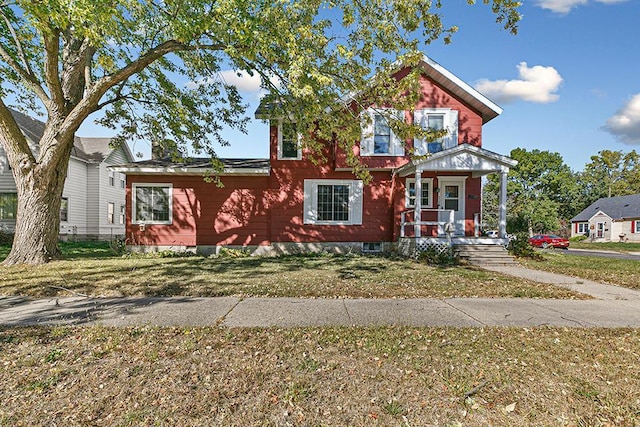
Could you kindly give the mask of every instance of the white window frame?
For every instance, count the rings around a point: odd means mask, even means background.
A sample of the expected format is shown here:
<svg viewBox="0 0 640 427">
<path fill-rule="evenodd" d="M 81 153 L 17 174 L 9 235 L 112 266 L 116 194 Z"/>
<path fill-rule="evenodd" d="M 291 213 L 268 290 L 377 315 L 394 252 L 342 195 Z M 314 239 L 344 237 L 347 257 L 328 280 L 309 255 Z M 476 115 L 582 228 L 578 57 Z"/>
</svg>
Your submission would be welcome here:
<svg viewBox="0 0 640 427">
<path fill-rule="evenodd" d="M 362 135 L 360 143 L 360 156 L 385 157 L 401 157 L 405 155 L 404 145 L 402 140 L 395 134 L 390 125 L 390 140 L 388 153 L 374 153 L 375 127 L 375 115 L 387 115 L 394 116 L 399 120 L 405 121 L 405 111 L 392 109 L 378 108 L 369 108 L 361 113 L 361 121 Z"/>
<path fill-rule="evenodd" d="M 434 190 L 433 185 L 433 178 L 422 178 L 421 180 L 424 190 L 424 185 L 428 185 L 429 190 L 428 193 L 428 204 L 421 204 L 422 208 L 433 208 L 433 194 Z M 413 204 L 410 203 L 410 194 L 409 192 L 410 184 L 415 184 L 416 181 L 415 178 L 407 178 L 405 182 L 405 207 L 410 208 L 415 208 L 415 199 Z"/>
<path fill-rule="evenodd" d="M 108 182 L 109 186 L 115 187 L 115 175 L 114 171 L 108 171 Z"/>
<path fill-rule="evenodd" d="M 284 137 L 283 128 L 284 121 L 282 119 L 278 121 L 277 134 L 278 139 L 277 152 L 277 160 L 302 160 L 302 149 L 300 143 L 301 136 L 297 133 L 297 139 L 296 143 L 298 148 L 296 157 L 284 157 L 284 153 L 283 144 L 284 142 L 283 135 Z M 294 125 L 294 122 L 287 122 Z"/>
<path fill-rule="evenodd" d="M 640 220 L 636 220 L 634 221 L 635 223 L 635 233 L 640 233 Z"/>
<path fill-rule="evenodd" d="M 126 206 L 125 204 L 121 204 L 120 207 L 119 220 L 119 224 L 123 225 L 124 223 L 125 225 L 126 217 Z"/>
<path fill-rule="evenodd" d="M 578 226 L 577 233 L 582 234 L 586 234 L 589 230 L 589 223 L 587 222 L 580 222 L 582 223 L 578 223 Z"/>
<path fill-rule="evenodd" d="M 126 175 L 122 173 L 120 173 L 120 187 L 121 189 L 125 189 L 126 187 Z"/>
<path fill-rule="evenodd" d="M 431 143 L 441 142 L 443 151 L 447 149 L 452 148 L 458 145 L 458 111 L 448 108 L 430 108 L 424 109 L 414 110 L 414 124 L 420 126 L 424 129 L 427 129 L 429 116 L 443 116 L 443 127 L 448 130 L 448 134 L 442 138 L 437 140 L 431 141 Z M 416 137 L 414 140 L 414 153 L 417 155 L 425 155 L 429 153 L 428 146 L 430 142 Z"/>
<path fill-rule="evenodd" d="M 304 224 L 327 225 L 362 225 L 363 187 L 363 182 L 360 180 L 344 180 L 322 179 L 309 179 L 304 181 L 304 189 L 303 218 Z M 318 213 L 318 185 L 343 185 L 349 187 L 349 217 L 348 221 L 320 221 L 317 219 Z"/>
<path fill-rule="evenodd" d="M 59 211 L 60 217 L 60 221 L 66 223 L 68 222 L 69 216 L 69 198 L 67 197 L 62 197 L 61 200 L 60 213 Z M 63 220 L 62 217 L 62 209 L 64 201 L 66 201 L 66 208 L 65 213 L 66 219 Z"/>
<path fill-rule="evenodd" d="M 132 213 L 131 211 L 132 224 L 151 224 L 168 225 L 172 224 L 173 216 L 173 185 L 170 183 L 133 183 L 132 186 L 132 191 L 131 195 L 132 199 Z M 169 192 L 168 196 L 169 202 L 168 211 L 168 221 L 139 221 L 136 216 L 137 208 L 137 188 L 141 187 L 163 187 L 168 188 Z"/>
<path fill-rule="evenodd" d="M 362 252 L 365 253 L 381 253 L 382 251 L 382 242 L 362 242 Z"/>
<path fill-rule="evenodd" d="M 115 203 L 113 202 L 108 202 L 107 211 L 107 223 L 110 224 L 115 224 Z"/>
</svg>

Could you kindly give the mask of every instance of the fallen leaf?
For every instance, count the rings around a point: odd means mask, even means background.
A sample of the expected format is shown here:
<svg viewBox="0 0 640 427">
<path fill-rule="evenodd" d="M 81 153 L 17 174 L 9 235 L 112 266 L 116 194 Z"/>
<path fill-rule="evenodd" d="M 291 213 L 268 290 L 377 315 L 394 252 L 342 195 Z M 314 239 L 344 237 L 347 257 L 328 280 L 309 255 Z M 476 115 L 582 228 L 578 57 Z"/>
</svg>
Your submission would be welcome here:
<svg viewBox="0 0 640 427">
<path fill-rule="evenodd" d="M 515 402 L 506 406 L 505 405 L 504 411 L 507 413 L 513 412 L 515 409 L 516 404 Z"/>
</svg>

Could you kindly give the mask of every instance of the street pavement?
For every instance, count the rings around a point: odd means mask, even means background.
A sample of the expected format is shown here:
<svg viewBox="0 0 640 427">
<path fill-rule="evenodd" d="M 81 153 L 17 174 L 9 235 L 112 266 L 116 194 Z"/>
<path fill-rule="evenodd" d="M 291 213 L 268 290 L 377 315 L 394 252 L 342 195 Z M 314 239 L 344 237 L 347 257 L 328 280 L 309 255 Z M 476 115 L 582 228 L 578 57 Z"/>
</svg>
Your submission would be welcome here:
<svg viewBox="0 0 640 427">
<path fill-rule="evenodd" d="M 182 297 L 154 298 L 146 297 L 124 298 L 62 297 L 43 299 L 31 299 L 24 297 L 0 297 L 0 325 L 9 326 L 44 325 L 89 325 L 122 326 L 146 325 L 169 326 L 273 327 L 350 326 L 396 325 L 465 327 L 504 326 L 532 327 L 545 325 L 571 327 L 640 327 L 640 291 L 578 279 L 568 276 L 528 269 L 518 266 L 489 268 L 494 271 L 564 287 L 593 296 L 593 300 L 566 300 L 511 298 L 378 299 L 347 299 L 227 297 L 211 298 L 196 298 Z"/>
</svg>

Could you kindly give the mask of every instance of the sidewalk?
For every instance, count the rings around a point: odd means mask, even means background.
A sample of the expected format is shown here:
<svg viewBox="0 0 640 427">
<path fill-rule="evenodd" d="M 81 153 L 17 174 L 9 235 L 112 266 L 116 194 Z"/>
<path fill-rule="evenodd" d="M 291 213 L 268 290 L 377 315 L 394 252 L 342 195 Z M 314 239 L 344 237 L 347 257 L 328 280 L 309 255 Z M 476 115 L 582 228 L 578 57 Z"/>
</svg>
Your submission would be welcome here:
<svg viewBox="0 0 640 427">
<path fill-rule="evenodd" d="M 499 326 L 633 327 L 640 327 L 640 292 L 610 285 L 606 285 L 556 274 L 510 266 L 490 268 L 491 270 L 565 287 L 593 296 L 595 300 L 559 300 L 507 298 L 378 299 L 238 298 L 234 297 L 204 298 L 173 297 L 169 298 L 95 298 L 73 297 L 32 300 L 22 297 L 0 297 L 0 325 L 11 326 L 36 325 L 89 325 L 122 326 L 144 325 L 175 326 L 270 327 L 396 325 L 470 327 Z"/>
</svg>

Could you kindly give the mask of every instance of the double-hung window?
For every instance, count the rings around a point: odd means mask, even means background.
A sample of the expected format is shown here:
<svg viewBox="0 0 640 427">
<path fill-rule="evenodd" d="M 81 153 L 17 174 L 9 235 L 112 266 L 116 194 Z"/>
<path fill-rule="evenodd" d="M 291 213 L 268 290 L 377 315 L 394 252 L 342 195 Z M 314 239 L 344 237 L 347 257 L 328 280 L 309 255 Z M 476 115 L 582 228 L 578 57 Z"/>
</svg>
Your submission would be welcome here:
<svg viewBox="0 0 640 427">
<path fill-rule="evenodd" d="M 355 225 L 362 224 L 362 219 L 363 185 L 361 180 L 304 180 L 304 194 L 303 215 L 305 224 L 344 225 Z"/>
<path fill-rule="evenodd" d="M 108 174 L 108 184 L 113 187 L 115 184 L 115 172 L 111 171 L 109 171 Z"/>
<path fill-rule="evenodd" d="M 429 178 L 426 178 L 421 180 L 422 187 L 421 192 L 421 208 L 432 208 L 432 187 L 433 179 Z M 408 178 L 406 181 L 405 195 L 406 207 L 415 207 L 416 193 L 416 180 L 413 178 Z"/>
<path fill-rule="evenodd" d="M 112 202 L 108 202 L 107 217 L 107 223 L 110 224 L 114 224 L 115 210 L 115 204 Z"/>
<path fill-rule="evenodd" d="M 0 220 L 15 220 L 17 212 L 17 193 L 0 193 Z"/>
<path fill-rule="evenodd" d="M 587 223 L 578 223 L 577 232 L 582 234 L 586 234 L 588 232 L 588 228 L 589 224 Z"/>
<path fill-rule="evenodd" d="M 446 134 L 439 138 L 432 140 L 418 138 L 414 138 L 414 146 L 415 154 L 420 155 L 425 155 L 429 153 L 435 153 L 458 145 L 458 111 L 447 108 L 433 108 L 429 109 L 424 109 L 416 110 L 414 114 L 414 123 L 423 129 L 436 132 L 446 130 Z"/>
<path fill-rule="evenodd" d="M 635 233 L 640 233 L 640 220 L 636 220 L 635 223 Z"/>
<path fill-rule="evenodd" d="M 61 200 L 60 211 L 60 221 L 63 222 L 67 222 L 68 220 L 68 212 L 69 208 L 68 199 L 67 197 L 63 197 Z"/>
<path fill-rule="evenodd" d="M 135 224 L 172 224 L 172 184 L 153 184 L 132 184 L 132 202 L 133 206 L 132 213 L 132 222 Z"/>
<path fill-rule="evenodd" d="M 404 111 L 393 110 L 389 109 L 376 109 L 370 108 L 362 113 L 361 117 L 362 123 L 362 135 L 360 143 L 360 153 L 364 156 L 404 156 L 404 144 L 394 133 L 390 123 L 391 120 L 404 121 Z"/>
<path fill-rule="evenodd" d="M 301 148 L 299 142 L 299 137 L 296 126 L 294 122 L 280 120 L 278 126 L 278 160 L 299 160 L 302 158 Z"/>
</svg>

